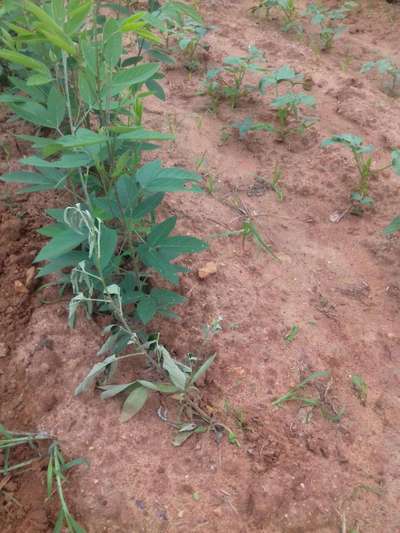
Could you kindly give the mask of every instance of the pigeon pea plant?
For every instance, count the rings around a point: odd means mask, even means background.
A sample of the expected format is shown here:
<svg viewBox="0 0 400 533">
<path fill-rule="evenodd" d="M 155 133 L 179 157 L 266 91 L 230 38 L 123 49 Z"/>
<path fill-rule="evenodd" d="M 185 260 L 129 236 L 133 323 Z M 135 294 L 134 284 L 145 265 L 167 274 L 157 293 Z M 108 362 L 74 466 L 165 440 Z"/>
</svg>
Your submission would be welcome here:
<svg viewBox="0 0 400 533">
<path fill-rule="evenodd" d="M 394 149 L 391 155 L 391 163 L 381 168 L 372 168 L 373 163 L 373 159 L 370 154 L 374 151 L 373 145 L 366 145 L 361 137 L 350 134 L 337 134 L 323 141 L 321 147 L 325 148 L 335 144 L 340 144 L 345 146 L 351 150 L 354 162 L 359 175 L 359 182 L 357 188 L 351 195 L 351 199 L 356 208 L 355 213 L 362 213 L 363 208 L 373 205 L 373 200 L 369 195 L 369 184 L 371 176 L 376 175 L 385 170 L 392 168 L 396 174 L 400 176 L 400 150 Z"/>
<path fill-rule="evenodd" d="M 294 30 L 301 32 L 302 28 L 298 21 L 299 17 L 298 10 L 296 6 L 295 0 L 260 0 L 257 6 L 252 8 L 252 12 L 256 12 L 265 11 L 269 18 L 271 10 L 275 9 L 279 11 L 283 16 L 283 31 L 287 31 Z"/>
<path fill-rule="evenodd" d="M 204 82 L 201 94 L 205 94 L 211 97 L 214 109 L 222 99 L 228 99 L 233 109 L 236 108 L 240 99 L 257 90 L 257 86 L 251 84 L 245 83 L 247 75 L 251 73 L 258 73 L 267 71 L 265 66 L 261 65 L 260 61 L 266 62 L 263 53 L 254 46 L 250 46 L 247 55 L 243 56 L 229 56 L 224 59 L 223 66 L 208 71 Z"/>
<path fill-rule="evenodd" d="M 375 61 L 371 61 L 364 64 L 361 69 L 361 73 L 365 74 L 366 73 L 376 69 L 378 73 L 384 76 L 388 76 L 390 80 L 389 84 L 385 85 L 385 89 L 389 95 L 394 96 L 400 96 L 400 68 L 393 62 L 389 59 L 388 58 Z"/>
<path fill-rule="evenodd" d="M 21 136 L 23 140 L 31 142 L 36 154 L 21 159 L 21 166 L 31 168 L 1 176 L 2 181 L 27 184 L 22 193 L 64 189 L 71 201 L 66 207 L 46 211 L 54 221 L 39 232 L 50 239 L 35 258 L 35 263 L 47 262 L 38 271 L 39 278 L 58 272 L 58 284 L 72 288 L 74 295 L 69 306 L 69 324 L 74 325 L 78 308 L 83 308 L 88 316 L 95 312 L 111 314 L 117 323 L 106 330 L 107 339 L 99 355 L 112 352 L 103 362 L 96 365 L 77 392 L 81 391 L 99 375 L 111 376 L 121 358 L 131 357 L 127 350 L 144 358 L 165 377 L 171 376 L 167 364 L 180 366 L 161 345 L 148 342 L 144 333 L 137 334 L 157 313 L 170 317 L 176 316 L 170 309 L 186 300 L 180 294 L 165 288 L 157 287 L 155 273 L 174 286 L 179 283 L 179 274 L 189 269 L 173 262 L 179 255 L 203 251 L 207 243 L 193 237 L 172 235 L 177 221 L 175 216 L 158 222 L 157 210 L 167 192 L 201 192 L 199 175 L 179 167 L 164 168 L 158 159 L 142 164 L 142 152 L 158 147 L 152 142 L 170 140 L 171 136 L 145 129 L 142 125 L 145 98 L 152 96 L 165 97 L 158 81 L 161 77 L 159 63 L 145 63 L 141 55 L 126 58 L 123 42 L 124 33 L 133 32 L 138 38 L 157 41 L 148 28 L 144 13 L 138 12 L 125 19 L 104 19 L 99 11 L 99 4 L 58 1 L 45 2 L 42 7 L 25 0 L 25 26 L 19 27 L 16 37 L 0 50 L 0 57 L 23 68 L 19 77 L 12 78 L 14 89 L 0 97 L 19 117 L 38 127 L 40 132 L 50 129 L 51 135 Z M 193 373 L 179 390 L 186 393 L 191 390 L 199 374 Z"/>
<path fill-rule="evenodd" d="M 331 49 L 334 39 L 344 32 L 346 30 L 346 26 L 342 25 L 337 25 L 338 21 L 343 21 L 347 16 L 357 5 L 357 3 L 352 1 L 346 1 L 342 6 L 336 9 L 330 9 L 327 7 L 313 3 L 308 5 L 304 16 L 310 17 L 311 23 L 319 27 L 319 38 L 320 50 L 325 51 Z"/>
<path fill-rule="evenodd" d="M 63 490 L 63 485 L 66 480 L 65 473 L 73 467 L 83 464 L 89 464 L 83 459 L 75 459 L 69 462 L 66 462 L 62 453 L 59 443 L 46 433 L 20 433 L 9 431 L 0 423 L 0 450 L 3 455 L 3 465 L 0 470 L 0 474 L 4 475 L 8 475 L 17 471 L 22 471 L 34 462 L 44 458 L 38 445 L 44 441 L 50 443 L 47 450 L 48 459 L 47 476 L 47 490 L 48 498 L 51 498 L 53 494 L 53 485 L 55 485 L 55 491 L 60 502 L 60 509 L 58 513 L 53 532 L 58 533 L 62 531 L 65 525 L 70 533 L 85 533 L 84 528 L 78 524 L 72 515 L 68 507 Z M 10 457 L 13 451 L 21 449 L 21 446 L 28 446 L 34 455 L 31 458 L 18 463 L 10 463 Z"/>
</svg>

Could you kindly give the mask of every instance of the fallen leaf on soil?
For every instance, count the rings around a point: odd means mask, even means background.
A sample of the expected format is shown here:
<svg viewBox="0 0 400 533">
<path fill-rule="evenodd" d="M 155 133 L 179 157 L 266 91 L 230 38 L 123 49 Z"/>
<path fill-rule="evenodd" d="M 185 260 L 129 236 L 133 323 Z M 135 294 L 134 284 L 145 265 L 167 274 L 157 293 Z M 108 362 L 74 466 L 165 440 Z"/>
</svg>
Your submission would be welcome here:
<svg viewBox="0 0 400 533">
<path fill-rule="evenodd" d="M 200 279 L 205 279 L 211 275 L 217 273 L 217 266 L 215 262 L 208 262 L 198 270 L 198 275 Z"/>
<path fill-rule="evenodd" d="M 29 291 L 25 285 L 19 280 L 16 280 L 14 283 L 15 292 L 16 292 L 20 294 L 28 294 L 29 292 Z"/>
<path fill-rule="evenodd" d="M 33 284 L 36 272 L 36 268 L 33 266 L 31 266 L 26 272 L 25 286 L 28 288 L 30 288 Z"/>
</svg>

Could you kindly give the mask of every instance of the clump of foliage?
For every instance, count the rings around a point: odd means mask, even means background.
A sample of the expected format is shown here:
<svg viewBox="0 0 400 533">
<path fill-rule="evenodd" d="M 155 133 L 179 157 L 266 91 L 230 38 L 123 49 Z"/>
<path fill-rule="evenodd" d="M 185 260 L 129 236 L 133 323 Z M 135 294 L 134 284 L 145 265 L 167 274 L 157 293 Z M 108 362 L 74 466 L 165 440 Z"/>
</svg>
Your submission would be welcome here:
<svg viewBox="0 0 400 533">
<path fill-rule="evenodd" d="M 154 143 L 172 139 L 170 135 L 146 129 L 143 125 L 146 97 L 166 98 L 159 81 L 162 77 L 159 62 L 145 63 L 143 41 L 159 44 L 160 40 L 151 30 L 147 12 L 137 12 L 126 18 L 104 18 L 98 4 L 88 0 L 78 4 L 73 0 L 66 3 L 52 0 L 39 5 L 27 0 L 17 31 L 5 39 L 0 55 L 13 68 L 18 66 L 12 79 L 12 88 L 0 97 L 16 115 L 40 128 L 37 136 L 20 136 L 23 140 L 31 142 L 34 154 L 21 160 L 21 166 L 30 168 L 3 175 L 2 181 L 26 184 L 21 193 L 63 189 L 68 204 L 63 208 L 46 210 L 53 222 L 39 231 L 50 239 L 35 258 L 35 263 L 42 263 L 37 276 L 58 273 L 58 283 L 64 288 L 71 288 L 73 293 L 69 308 L 69 323 L 73 327 L 79 307 L 89 316 L 95 313 L 110 313 L 115 321 L 105 332 L 107 338 L 99 353 L 107 358 L 95 365 L 76 392 L 81 392 L 94 381 L 106 387 L 120 360 L 133 356 L 142 357 L 161 379 L 155 382 L 138 380 L 129 385 L 135 393 L 124 407 L 124 413 L 138 410 L 150 391 L 192 395 L 196 381 L 215 359 L 199 360 L 195 366 L 183 365 L 175 360 L 158 341 L 143 330 L 156 314 L 176 318 L 172 308 L 186 300 L 179 293 L 159 285 L 158 277 L 173 285 L 178 285 L 180 273 L 189 269 L 174 262 L 180 255 L 201 252 L 208 246 L 204 241 L 188 236 L 172 235 L 177 221 L 176 216 L 161 220 L 157 212 L 166 192 L 201 192 L 199 174 L 177 167 L 165 168 L 157 158 L 142 164 L 142 153 L 158 148 Z M 137 52 L 127 58 L 122 36 L 128 32 L 137 37 Z"/>
<path fill-rule="evenodd" d="M 43 459 L 43 455 L 39 445 L 44 441 L 49 443 L 46 452 L 48 457 L 47 478 L 47 493 L 49 498 L 53 496 L 53 485 L 60 503 L 60 509 L 58 513 L 54 528 L 55 533 L 62 532 L 64 525 L 70 533 L 85 533 L 84 528 L 78 524 L 72 515 L 68 507 L 65 497 L 63 487 L 66 480 L 66 472 L 75 466 L 88 463 L 83 459 L 75 459 L 69 462 L 66 462 L 62 453 L 59 443 L 46 433 L 19 433 L 8 430 L 0 423 L 0 450 L 3 455 L 3 465 L 0 470 L 0 474 L 5 475 L 18 471 L 22 471 L 36 461 Z M 19 463 L 11 462 L 12 454 L 15 450 L 20 449 L 22 446 L 30 448 L 32 457 Z"/>
<path fill-rule="evenodd" d="M 373 70 L 377 70 L 379 74 L 389 77 L 390 82 L 384 87 L 390 96 L 400 96 L 400 67 L 395 64 L 392 60 L 386 58 L 375 61 L 371 61 L 366 63 L 362 66 L 361 71 L 364 74 Z"/>
<path fill-rule="evenodd" d="M 335 9 L 331 9 L 320 4 L 313 3 L 308 5 L 304 16 L 309 16 L 312 24 L 319 27 L 319 41 L 320 49 L 324 51 L 331 49 L 335 38 L 342 34 L 346 29 L 346 25 L 339 25 L 338 22 L 344 20 L 357 4 L 356 2 L 351 1 L 347 1 L 340 7 Z"/>
<path fill-rule="evenodd" d="M 325 148 L 335 144 L 340 144 L 345 146 L 351 151 L 357 172 L 359 176 L 359 182 L 356 190 L 352 192 L 351 199 L 355 207 L 354 214 L 361 214 L 364 208 L 373 205 L 373 200 L 369 195 L 369 186 L 371 175 L 377 175 L 381 172 L 387 169 L 392 168 L 396 174 L 400 176 L 400 150 L 396 149 L 392 151 L 391 158 L 391 163 L 381 168 L 373 168 L 373 158 L 370 154 L 374 151 L 374 146 L 365 144 L 361 137 L 350 134 L 337 134 L 323 141 L 321 146 Z"/>
<path fill-rule="evenodd" d="M 251 11 L 256 12 L 265 11 L 267 16 L 269 17 L 272 10 L 277 10 L 283 17 L 283 31 L 287 31 L 291 30 L 302 31 L 302 28 L 298 21 L 299 15 L 295 0 L 260 0 L 258 4 Z"/>
<path fill-rule="evenodd" d="M 315 99 L 312 95 L 301 92 L 295 92 L 293 87 L 303 83 L 303 75 L 286 65 L 261 78 L 259 85 L 260 94 L 265 94 L 267 88 L 272 87 L 274 90 L 275 96 L 270 104 L 271 109 L 275 112 L 276 120 L 274 123 L 266 122 L 255 122 L 249 117 L 245 118 L 244 121 L 234 124 L 234 127 L 238 129 L 241 138 L 245 137 L 249 132 L 256 131 L 266 131 L 275 134 L 280 141 L 284 141 L 289 134 L 294 133 L 302 133 L 316 122 L 316 118 L 305 116 L 302 111 L 303 108 L 314 108 L 316 103 Z M 289 89 L 280 95 L 280 87 L 285 84 L 289 85 Z"/>
<path fill-rule="evenodd" d="M 223 66 L 208 71 L 200 94 L 205 94 L 211 97 L 214 109 L 222 99 L 227 99 L 233 108 L 237 107 L 240 99 L 257 90 L 257 85 L 246 83 L 246 76 L 251 73 L 260 73 L 266 71 L 266 67 L 259 62 L 266 62 L 263 53 L 254 46 L 249 46 L 248 53 L 244 56 L 229 56 L 224 59 Z"/>
<path fill-rule="evenodd" d="M 183 2 L 167 1 L 163 5 L 159 5 L 153 9 L 146 17 L 146 21 L 160 34 L 161 42 L 155 46 L 144 45 L 150 57 L 161 60 L 167 63 L 173 63 L 174 61 L 168 54 L 172 51 L 178 50 L 183 53 L 185 60 L 185 66 L 190 70 L 197 70 L 199 63 L 197 56 L 199 48 L 209 49 L 207 45 L 203 44 L 203 40 L 211 28 L 206 26 L 201 16 L 195 8 Z"/>
</svg>

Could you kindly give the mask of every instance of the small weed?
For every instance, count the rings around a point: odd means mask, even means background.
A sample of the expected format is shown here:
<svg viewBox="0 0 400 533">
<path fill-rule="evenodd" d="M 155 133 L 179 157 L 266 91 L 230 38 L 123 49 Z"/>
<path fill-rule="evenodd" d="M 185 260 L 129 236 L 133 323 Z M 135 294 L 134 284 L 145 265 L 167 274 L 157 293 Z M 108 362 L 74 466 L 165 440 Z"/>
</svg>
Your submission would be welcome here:
<svg viewBox="0 0 400 533">
<path fill-rule="evenodd" d="M 361 69 L 361 73 L 366 73 L 372 70 L 377 70 L 380 75 L 389 76 L 390 82 L 385 88 L 387 93 L 392 96 L 400 96 L 400 67 L 395 64 L 392 60 L 385 58 L 387 59 L 383 59 L 375 61 L 371 61 L 364 64 Z"/>
<path fill-rule="evenodd" d="M 222 325 L 223 317 L 219 316 L 213 320 L 210 324 L 205 324 L 202 328 L 202 332 L 204 340 L 208 342 L 209 341 L 223 329 Z"/>
<path fill-rule="evenodd" d="M 351 378 L 352 382 L 353 388 L 362 405 L 366 405 L 367 398 L 368 392 L 368 386 L 364 380 L 361 376 L 357 374 L 353 374 Z"/>
<path fill-rule="evenodd" d="M 3 455 L 3 465 L 0 470 L 0 474 L 6 475 L 10 472 L 24 469 L 43 457 L 38 444 L 43 441 L 50 442 L 47 452 L 49 457 L 47 471 L 47 492 L 48 498 L 53 497 L 53 485 L 55 485 L 55 491 L 60 502 L 60 508 L 54 528 L 54 532 L 61 532 L 65 525 L 70 533 L 85 533 L 83 527 L 78 524 L 71 514 L 68 507 L 63 490 L 63 485 L 66 480 L 65 473 L 72 467 L 88 463 L 83 459 L 76 459 L 69 462 L 65 462 L 59 443 L 46 433 L 19 433 L 8 431 L 4 426 L 0 424 L 0 450 Z M 10 456 L 13 451 L 22 446 L 29 446 L 34 455 L 33 458 L 17 463 L 10 463 Z"/>
<path fill-rule="evenodd" d="M 74 533 L 84 533 L 84 529 L 78 524 L 71 514 L 66 502 L 63 490 L 63 485 L 66 480 L 65 473 L 72 467 L 88 463 L 83 459 L 76 459 L 67 463 L 64 458 L 59 445 L 57 442 L 53 442 L 50 447 L 49 452 L 49 460 L 47 474 L 47 492 L 49 499 L 53 493 L 53 484 L 55 484 L 55 489 L 60 502 L 60 508 L 54 528 L 55 532 L 61 531 L 65 524 L 69 532 Z"/>
<path fill-rule="evenodd" d="M 293 325 L 290 330 L 284 337 L 285 342 L 286 342 L 289 344 L 293 342 L 297 336 L 299 331 L 299 327 L 297 325 Z"/>
<path fill-rule="evenodd" d="M 335 144 L 342 144 L 351 150 L 357 171 L 359 175 L 359 183 L 357 188 L 351 195 L 351 199 L 354 205 L 353 214 L 362 214 L 364 208 L 373 205 L 373 200 L 369 195 L 369 183 L 372 175 L 376 175 L 383 171 L 392 167 L 396 174 L 400 176 L 400 150 L 393 150 L 391 163 L 382 168 L 376 169 L 372 169 L 373 159 L 370 154 L 374 151 L 373 145 L 366 145 L 361 137 L 350 134 L 337 134 L 323 141 L 321 147 L 325 148 Z"/>
<path fill-rule="evenodd" d="M 236 108 L 240 99 L 248 95 L 256 90 L 257 86 L 246 83 L 246 76 L 250 73 L 254 73 L 265 72 L 266 68 L 258 62 L 265 61 L 263 53 L 254 46 L 250 46 L 247 55 L 243 56 L 229 56 L 224 59 L 223 66 L 208 71 L 200 94 L 211 96 L 212 104 L 212 108 L 216 109 L 221 100 L 226 99 L 230 102 L 232 108 Z"/>
<path fill-rule="evenodd" d="M 283 202 L 284 198 L 284 192 L 280 185 L 281 180 L 282 182 L 283 176 L 283 172 L 281 168 L 277 165 L 275 165 L 272 176 L 271 187 L 272 189 L 275 193 L 276 197 L 279 202 Z"/>
<path fill-rule="evenodd" d="M 317 371 L 312 373 L 303 380 L 297 385 L 289 390 L 287 393 L 273 401 L 272 405 L 276 407 L 280 407 L 285 403 L 291 401 L 295 401 L 299 402 L 304 406 L 309 406 L 316 407 L 320 405 L 320 398 L 309 398 L 298 395 L 307 385 L 318 379 L 323 378 L 329 377 L 330 373 L 327 371 Z"/>
<path fill-rule="evenodd" d="M 212 196 L 216 192 L 217 186 L 217 179 L 213 174 L 209 173 L 205 176 L 205 182 L 204 186 L 207 193 Z"/>
</svg>

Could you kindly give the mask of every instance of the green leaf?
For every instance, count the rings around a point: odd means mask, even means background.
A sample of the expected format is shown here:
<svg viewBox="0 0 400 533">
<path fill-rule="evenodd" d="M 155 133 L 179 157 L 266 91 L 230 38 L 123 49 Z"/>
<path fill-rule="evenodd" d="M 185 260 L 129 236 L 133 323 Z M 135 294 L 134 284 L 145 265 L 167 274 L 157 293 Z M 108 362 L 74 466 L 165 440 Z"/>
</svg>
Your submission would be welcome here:
<svg viewBox="0 0 400 533">
<path fill-rule="evenodd" d="M 138 382 L 137 381 L 130 383 L 126 384 L 108 385 L 101 386 L 100 389 L 104 391 L 101 394 L 101 399 L 105 400 L 113 397 L 123 392 L 130 392 L 138 387 Z"/>
<path fill-rule="evenodd" d="M 67 34 L 72 35 L 77 32 L 84 23 L 86 18 L 90 12 L 92 7 L 92 0 L 89 0 L 76 8 L 72 10 L 68 13 L 69 17 L 65 27 Z"/>
<path fill-rule="evenodd" d="M 115 230 L 103 225 L 101 229 L 100 240 L 100 266 L 103 271 L 107 267 L 111 260 L 114 255 L 118 240 L 118 232 Z"/>
<path fill-rule="evenodd" d="M 123 52 L 122 45 L 122 36 L 119 29 L 118 21 L 110 17 L 106 22 L 103 29 L 104 49 L 103 47 L 104 58 L 111 68 L 115 67 L 118 63 L 121 57 Z"/>
<path fill-rule="evenodd" d="M 78 168 L 82 166 L 88 166 L 92 162 L 92 158 L 88 155 L 84 153 L 75 153 L 73 154 L 67 154 L 63 156 L 58 160 L 52 161 L 47 161 L 43 159 L 36 156 L 26 157 L 21 160 L 22 165 L 28 165 L 45 168 L 62 168 L 69 169 Z"/>
<path fill-rule="evenodd" d="M 21 53 L 9 50 L 4 49 L 0 49 L 0 58 L 4 59 L 10 62 L 21 65 L 29 69 L 34 70 L 40 73 L 49 78 L 51 78 L 50 72 L 46 65 L 32 58 Z"/>
<path fill-rule="evenodd" d="M 88 374 L 80 384 L 76 388 L 74 393 L 76 396 L 80 394 L 86 390 L 95 380 L 97 376 L 103 372 L 107 367 L 116 362 L 117 358 L 114 354 L 105 359 L 101 362 L 95 364 L 92 368 Z"/>
<path fill-rule="evenodd" d="M 121 422 L 125 422 L 135 415 L 142 409 L 145 404 L 147 400 L 149 395 L 149 391 L 146 387 L 140 386 L 132 391 L 127 398 L 124 403 L 122 409 L 121 417 L 120 418 Z"/>
<path fill-rule="evenodd" d="M 395 149 L 397 150 L 393 150 L 391 156 L 392 162 L 392 166 L 395 173 L 399 176 L 400 176 L 400 149 Z"/>
<path fill-rule="evenodd" d="M 51 82 L 52 82 L 53 78 L 45 75 L 43 74 L 36 74 L 29 76 L 27 79 L 27 85 L 30 86 L 39 86 L 47 84 Z"/>
<path fill-rule="evenodd" d="M 196 383 L 199 378 L 207 372 L 207 371 L 213 363 L 216 357 L 216 353 L 214 355 L 210 357 L 196 370 L 191 379 L 191 383 Z"/>
<path fill-rule="evenodd" d="M 45 35 L 49 41 L 64 50 L 72 56 L 76 55 L 76 49 L 74 43 L 58 24 L 57 24 L 55 20 L 47 14 L 45 10 L 40 7 L 29 0 L 24 0 L 24 7 L 34 15 L 42 24 L 38 26 L 39 31 Z"/>
<path fill-rule="evenodd" d="M 392 221 L 384 230 L 385 235 L 386 234 L 391 234 L 400 231 L 400 216 L 396 216 Z"/>
<path fill-rule="evenodd" d="M 67 267 L 73 267 L 77 266 L 80 262 L 88 258 L 88 254 L 86 252 L 76 251 L 71 251 L 50 261 L 43 267 L 38 270 L 37 277 L 43 277 L 47 275 L 61 270 Z"/>
<path fill-rule="evenodd" d="M 188 184 L 192 182 L 198 182 L 203 178 L 196 173 L 195 173 L 179 167 L 162 168 L 159 160 L 155 160 L 142 166 L 136 173 L 136 179 L 140 185 L 148 191 L 157 192 L 176 192 L 180 191 L 184 192 L 188 191 L 195 192 L 201 192 L 202 188 L 195 186 L 189 187 Z"/>
<path fill-rule="evenodd" d="M 163 361 L 163 368 L 167 371 L 171 381 L 180 391 L 184 391 L 186 387 L 187 379 L 186 375 L 178 366 L 174 360 L 165 348 L 162 353 Z"/>
<path fill-rule="evenodd" d="M 122 90 L 132 85 L 140 84 L 145 82 L 154 76 L 154 74 L 158 72 L 160 68 L 160 63 L 147 63 L 145 64 L 136 66 L 132 68 L 120 70 L 113 78 L 113 84 L 112 95 L 118 94 Z"/>
<path fill-rule="evenodd" d="M 174 228 L 176 224 L 177 218 L 176 216 L 173 216 L 154 226 L 147 239 L 147 244 L 151 246 L 155 246 L 158 244 L 168 236 Z"/>
<path fill-rule="evenodd" d="M 186 236 L 175 236 L 167 238 L 163 241 L 160 247 L 164 256 L 172 259 L 184 254 L 191 254 L 200 252 L 205 250 L 208 248 L 208 244 L 206 242 L 194 237 Z"/>
<path fill-rule="evenodd" d="M 54 259 L 71 251 L 87 239 L 87 235 L 81 234 L 69 228 L 51 239 L 42 249 L 33 261 L 35 263 L 45 260 Z"/>
<path fill-rule="evenodd" d="M 54 85 L 49 93 L 47 104 L 48 111 L 50 116 L 54 117 L 54 127 L 59 127 L 64 119 L 65 115 L 66 107 L 66 103 L 65 98 L 58 90 Z"/>
<path fill-rule="evenodd" d="M 119 140 L 134 141 L 164 141 L 174 140 L 175 136 L 170 134 L 166 134 L 159 132 L 155 131 L 147 130 L 143 128 L 139 128 L 132 131 L 121 134 L 118 137 Z"/>
<path fill-rule="evenodd" d="M 149 213 L 153 212 L 160 204 L 164 197 L 164 193 L 157 193 L 151 195 L 141 202 L 139 204 L 135 209 L 133 209 L 129 216 L 134 219 L 140 219 L 144 217 Z"/>
<path fill-rule="evenodd" d="M 137 314 L 139 318 L 145 325 L 149 323 L 157 312 L 157 305 L 155 300 L 149 295 L 143 295 L 138 304 L 136 310 Z"/>
<path fill-rule="evenodd" d="M 13 183 L 21 183 L 30 184 L 31 186 L 22 189 L 18 191 L 18 194 L 29 192 L 35 192 L 63 188 L 66 176 L 61 176 L 56 172 L 54 176 L 50 177 L 41 173 L 26 172 L 18 171 L 19 172 L 14 172 L 0 176 L 0 180 Z"/>
<path fill-rule="evenodd" d="M 138 384 L 139 383 L 143 386 L 153 391 L 162 393 L 163 394 L 174 394 L 179 391 L 174 385 L 166 383 L 156 383 L 143 380 L 138 380 Z"/>
</svg>

